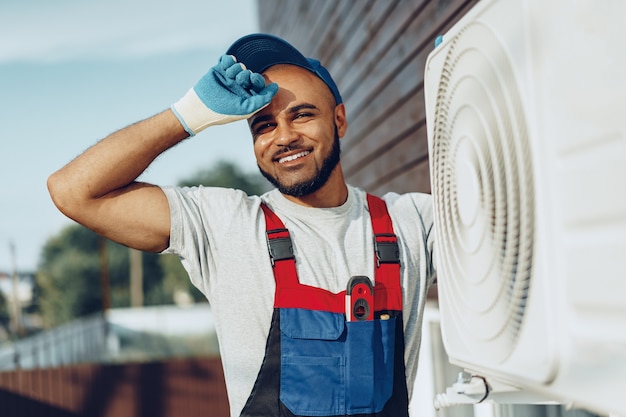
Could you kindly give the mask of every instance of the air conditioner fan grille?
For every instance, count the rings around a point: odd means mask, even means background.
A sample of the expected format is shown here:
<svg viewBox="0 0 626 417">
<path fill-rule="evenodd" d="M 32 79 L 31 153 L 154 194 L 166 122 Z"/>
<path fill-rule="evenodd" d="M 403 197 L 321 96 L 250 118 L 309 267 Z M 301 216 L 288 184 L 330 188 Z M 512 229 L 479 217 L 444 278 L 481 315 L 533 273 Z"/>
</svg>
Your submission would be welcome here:
<svg viewBox="0 0 626 417">
<path fill-rule="evenodd" d="M 438 232 L 438 264 L 441 292 L 452 320 L 462 329 L 461 335 L 467 348 L 502 362 L 510 354 L 522 326 L 531 279 L 534 223 L 534 193 L 530 150 L 524 113 L 513 70 L 505 51 L 494 34 L 484 25 L 474 22 L 466 26 L 449 44 L 438 90 L 434 119 L 434 138 L 431 154 L 433 194 Z"/>
</svg>

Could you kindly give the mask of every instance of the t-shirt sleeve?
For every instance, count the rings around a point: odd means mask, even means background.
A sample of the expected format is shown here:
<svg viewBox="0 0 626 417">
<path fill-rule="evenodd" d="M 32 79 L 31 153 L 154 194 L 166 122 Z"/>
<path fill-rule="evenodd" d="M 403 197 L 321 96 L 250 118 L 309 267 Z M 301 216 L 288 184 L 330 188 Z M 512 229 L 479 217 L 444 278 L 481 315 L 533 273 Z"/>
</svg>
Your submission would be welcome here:
<svg viewBox="0 0 626 417">
<path fill-rule="evenodd" d="M 435 233 L 434 229 L 432 197 L 430 194 L 422 193 L 410 193 L 404 194 L 388 193 L 383 197 L 391 209 L 390 212 L 394 218 L 394 225 L 397 221 L 399 227 L 403 229 L 404 235 L 410 240 L 412 249 L 421 251 L 416 255 L 426 260 L 427 271 L 430 283 L 434 283 L 436 279 L 435 244 Z"/>
<path fill-rule="evenodd" d="M 168 254 L 174 254 L 179 257 L 193 284 L 208 297 L 208 283 L 211 277 L 215 275 L 216 267 L 214 258 L 211 254 L 215 247 L 217 239 L 224 234 L 224 230 L 232 219 L 232 214 L 248 197 L 243 191 L 225 188 L 201 187 L 162 187 L 169 203 L 171 222 L 169 247 L 161 253 Z"/>
<path fill-rule="evenodd" d="M 433 283 L 436 279 L 436 263 L 435 240 L 435 232 L 432 196 L 430 194 L 418 193 L 411 193 L 410 195 L 413 200 L 418 211 L 421 222 L 421 230 L 423 234 L 423 238 L 425 243 L 425 247 L 430 261 L 430 273 Z"/>
</svg>

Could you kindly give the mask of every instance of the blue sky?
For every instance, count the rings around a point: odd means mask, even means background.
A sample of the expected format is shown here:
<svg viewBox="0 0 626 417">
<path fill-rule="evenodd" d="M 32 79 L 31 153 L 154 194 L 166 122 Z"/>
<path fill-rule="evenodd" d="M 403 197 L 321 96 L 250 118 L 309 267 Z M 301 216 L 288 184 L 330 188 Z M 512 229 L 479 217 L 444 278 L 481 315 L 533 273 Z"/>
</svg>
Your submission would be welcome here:
<svg viewBox="0 0 626 417">
<path fill-rule="evenodd" d="M 50 174 L 109 133 L 166 109 L 181 96 L 201 77 L 236 38 L 258 30 L 256 0 L 233 0 L 223 1 L 189 0 L 166 1 L 156 0 L 109 0 L 105 2 L 78 0 L 3 0 L 0 4 L 0 160 L 0 271 L 10 272 L 13 267 L 10 245 L 15 245 L 17 269 L 35 270 L 44 242 L 71 222 L 56 210 L 47 194 L 46 179 Z M 172 184 L 220 160 L 230 160 L 249 172 L 257 170 L 245 121 L 229 125 L 210 128 L 161 156 L 140 179 L 158 184 Z"/>
</svg>

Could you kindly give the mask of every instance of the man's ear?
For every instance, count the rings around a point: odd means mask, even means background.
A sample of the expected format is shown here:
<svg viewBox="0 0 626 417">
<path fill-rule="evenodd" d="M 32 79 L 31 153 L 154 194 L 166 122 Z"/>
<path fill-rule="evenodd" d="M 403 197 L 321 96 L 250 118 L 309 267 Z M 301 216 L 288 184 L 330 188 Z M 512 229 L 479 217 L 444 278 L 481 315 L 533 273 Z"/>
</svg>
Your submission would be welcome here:
<svg viewBox="0 0 626 417">
<path fill-rule="evenodd" d="M 335 107 L 335 122 L 337 129 L 338 135 L 341 139 L 344 136 L 347 130 L 347 123 L 345 107 L 343 103 L 341 103 Z"/>
</svg>

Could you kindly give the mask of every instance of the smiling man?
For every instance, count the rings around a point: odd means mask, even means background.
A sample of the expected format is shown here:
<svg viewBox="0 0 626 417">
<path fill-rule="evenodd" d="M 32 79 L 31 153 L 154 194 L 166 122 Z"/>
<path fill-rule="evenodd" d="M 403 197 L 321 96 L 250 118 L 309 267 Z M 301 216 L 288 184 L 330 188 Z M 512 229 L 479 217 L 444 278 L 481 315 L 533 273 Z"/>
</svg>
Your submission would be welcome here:
<svg viewBox="0 0 626 417">
<path fill-rule="evenodd" d="M 178 254 L 193 283 L 207 296 L 214 313 L 232 416 L 406 416 L 416 372 L 423 310 L 428 286 L 434 281 L 431 201 L 429 195 L 389 193 L 379 198 L 346 184 L 340 162 L 340 142 L 348 127 L 344 103 L 332 77 L 319 61 L 305 57 L 287 42 L 270 34 L 253 34 L 237 40 L 213 68 L 170 109 L 111 134 L 51 176 L 47 184 L 55 204 L 70 218 L 113 240 L 141 250 Z M 260 172 L 277 188 L 261 196 L 249 196 L 238 190 L 207 187 L 162 187 L 135 181 L 156 157 L 175 145 L 213 125 L 247 119 Z"/>
<path fill-rule="evenodd" d="M 264 74 L 268 82 L 280 81 L 278 93 L 268 106 L 249 119 L 249 123 L 253 137 L 255 154 L 261 173 L 289 199 L 311 206 L 321 205 L 330 207 L 337 206 L 343 203 L 347 196 L 347 188 L 339 165 L 340 155 L 339 138 L 345 134 L 346 129 L 345 106 L 341 103 L 337 104 L 336 100 L 321 79 L 306 69 L 283 64 L 270 67 Z M 326 196 L 335 195 L 339 200 L 323 201 L 315 197 L 318 193 Z M 320 192 L 323 187 L 327 192 Z"/>
</svg>

